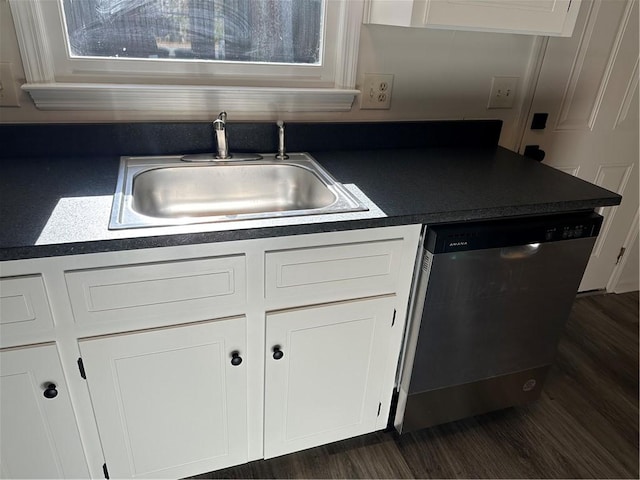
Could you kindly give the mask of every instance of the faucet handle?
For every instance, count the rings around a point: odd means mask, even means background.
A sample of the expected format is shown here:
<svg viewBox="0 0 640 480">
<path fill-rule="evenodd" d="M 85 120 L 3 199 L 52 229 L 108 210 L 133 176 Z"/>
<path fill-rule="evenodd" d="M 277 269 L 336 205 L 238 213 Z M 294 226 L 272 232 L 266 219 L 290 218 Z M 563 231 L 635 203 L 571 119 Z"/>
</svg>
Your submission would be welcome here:
<svg viewBox="0 0 640 480">
<path fill-rule="evenodd" d="M 224 130 L 225 128 L 227 113 L 224 111 L 219 114 L 217 119 L 213 121 L 213 126 L 215 130 Z"/>
</svg>

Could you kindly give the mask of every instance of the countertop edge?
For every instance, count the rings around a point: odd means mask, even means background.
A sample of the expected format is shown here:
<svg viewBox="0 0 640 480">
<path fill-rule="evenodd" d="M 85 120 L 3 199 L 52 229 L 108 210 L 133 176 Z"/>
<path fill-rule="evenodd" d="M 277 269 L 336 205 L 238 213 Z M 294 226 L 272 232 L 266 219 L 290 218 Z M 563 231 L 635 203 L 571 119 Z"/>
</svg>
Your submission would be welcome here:
<svg viewBox="0 0 640 480">
<path fill-rule="evenodd" d="M 1 262 L 60 256 L 66 256 L 143 249 L 226 242 L 254 239 L 361 229 L 414 224 L 436 224 L 510 218 L 520 218 L 530 216 L 549 215 L 591 210 L 599 207 L 614 206 L 620 203 L 621 197 L 615 194 L 609 197 L 589 200 L 499 207 L 490 209 L 473 209 L 458 211 L 352 220 L 248 229 L 192 233 L 67 243 L 0 248 L 0 258 Z"/>
</svg>

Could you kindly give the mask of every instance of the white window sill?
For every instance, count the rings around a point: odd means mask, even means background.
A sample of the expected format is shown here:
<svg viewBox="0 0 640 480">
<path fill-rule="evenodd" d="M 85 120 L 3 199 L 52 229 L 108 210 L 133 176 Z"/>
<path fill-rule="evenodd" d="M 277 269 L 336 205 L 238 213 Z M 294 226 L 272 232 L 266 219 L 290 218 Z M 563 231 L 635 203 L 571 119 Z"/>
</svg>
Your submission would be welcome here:
<svg viewBox="0 0 640 480">
<path fill-rule="evenodd" d="M 327 112 L 350 111 L 355 97 L 360 91 L 353 89 L 252 87 L 147 85 L 64 83 L 26 83 L 21 88 L 29 93 L 38 109 L 45 110 L 67 110 L 71 111 L 86 110 L 122 110 L 168 112 L 178 110 L 196 113 L 223 110 L 238 112 Z"/>
</svg>

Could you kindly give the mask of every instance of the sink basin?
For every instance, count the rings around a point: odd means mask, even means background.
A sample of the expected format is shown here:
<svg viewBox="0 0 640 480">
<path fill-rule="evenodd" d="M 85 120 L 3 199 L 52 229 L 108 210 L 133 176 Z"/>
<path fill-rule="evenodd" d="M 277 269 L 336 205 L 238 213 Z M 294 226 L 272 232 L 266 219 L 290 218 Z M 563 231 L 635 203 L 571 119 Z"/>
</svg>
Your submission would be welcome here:
<svg viewBox="0 0 640 480">
<path fill-rule="evenodd" d="M 165 157 L 122 157 L 119 176 L 111 214 L 110 229 L 134 228 L 249 219 L 264 219 L 290 216 L 337 213 L 367 210 L 345 187 L 337 182 L 308 154 L 290 154 L 289 160 L 276 160 L 273 155 L 264 155 L 261 160 L 238 161 L 217 161 L 198 163 L 183 162 L 179 156 Z"/>
<path fill-rule="evenodd" d="M 154 217 L 171 218 L 212 216 L 313 209 L 326 207 L 336 202 L 336 195 L 312 172 L 300 166 L 284 164 L 238 164 L 202 168 L 198 166 L 157 168 L 141 173 L 134 178 L 132 195 L 133 199 L 132 208 L 142 214 Z"/>
</svg>

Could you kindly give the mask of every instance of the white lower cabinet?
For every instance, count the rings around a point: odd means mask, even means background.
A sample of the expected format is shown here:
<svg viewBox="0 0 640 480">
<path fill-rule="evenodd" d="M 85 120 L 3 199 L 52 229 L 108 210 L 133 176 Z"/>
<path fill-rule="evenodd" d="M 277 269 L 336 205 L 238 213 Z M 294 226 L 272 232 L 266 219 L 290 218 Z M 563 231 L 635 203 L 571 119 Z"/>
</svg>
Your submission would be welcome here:
<svg viewBox="0 0 640 480">
<path fill-rule="evenodd" d="M 389 296 L 380 298 L 357 300 L 270 313 L 266 316 L 266 342 L 264 456 L 268 458 L 370 432 L 375 430 L 382 401 L 389 392 L 382 392 L 386 363 L 395 359 L 388 359 L 389 335 L 393 321 L 396 297 Z"/>
<path fill-rule="evenodd" d="M 0 350 L 0 470 L 2 478 L 88 478 L 89 474 L 69 393 L 55 344 Z"/>
<path fill-rule="evenodd" d="M 178 478 L 218 469 L 247 461 L 247 429 L 246 318 L 240 317 L 167 328 L 80 340 L 80 348 L 92 402 L 109 474 L 113 478 Z"/>
<path fill-rule="evenodd" d="M 1 473 L 3 478 L 99 478 L 107 474 L 112 478 L 183 478 L 263 458 L 268 458 L 383 429 L 387 423 L 421 226 L 413 225 L 229 242 L 2 262 L 2 347 L 2 378 Z"/>
</svg>

